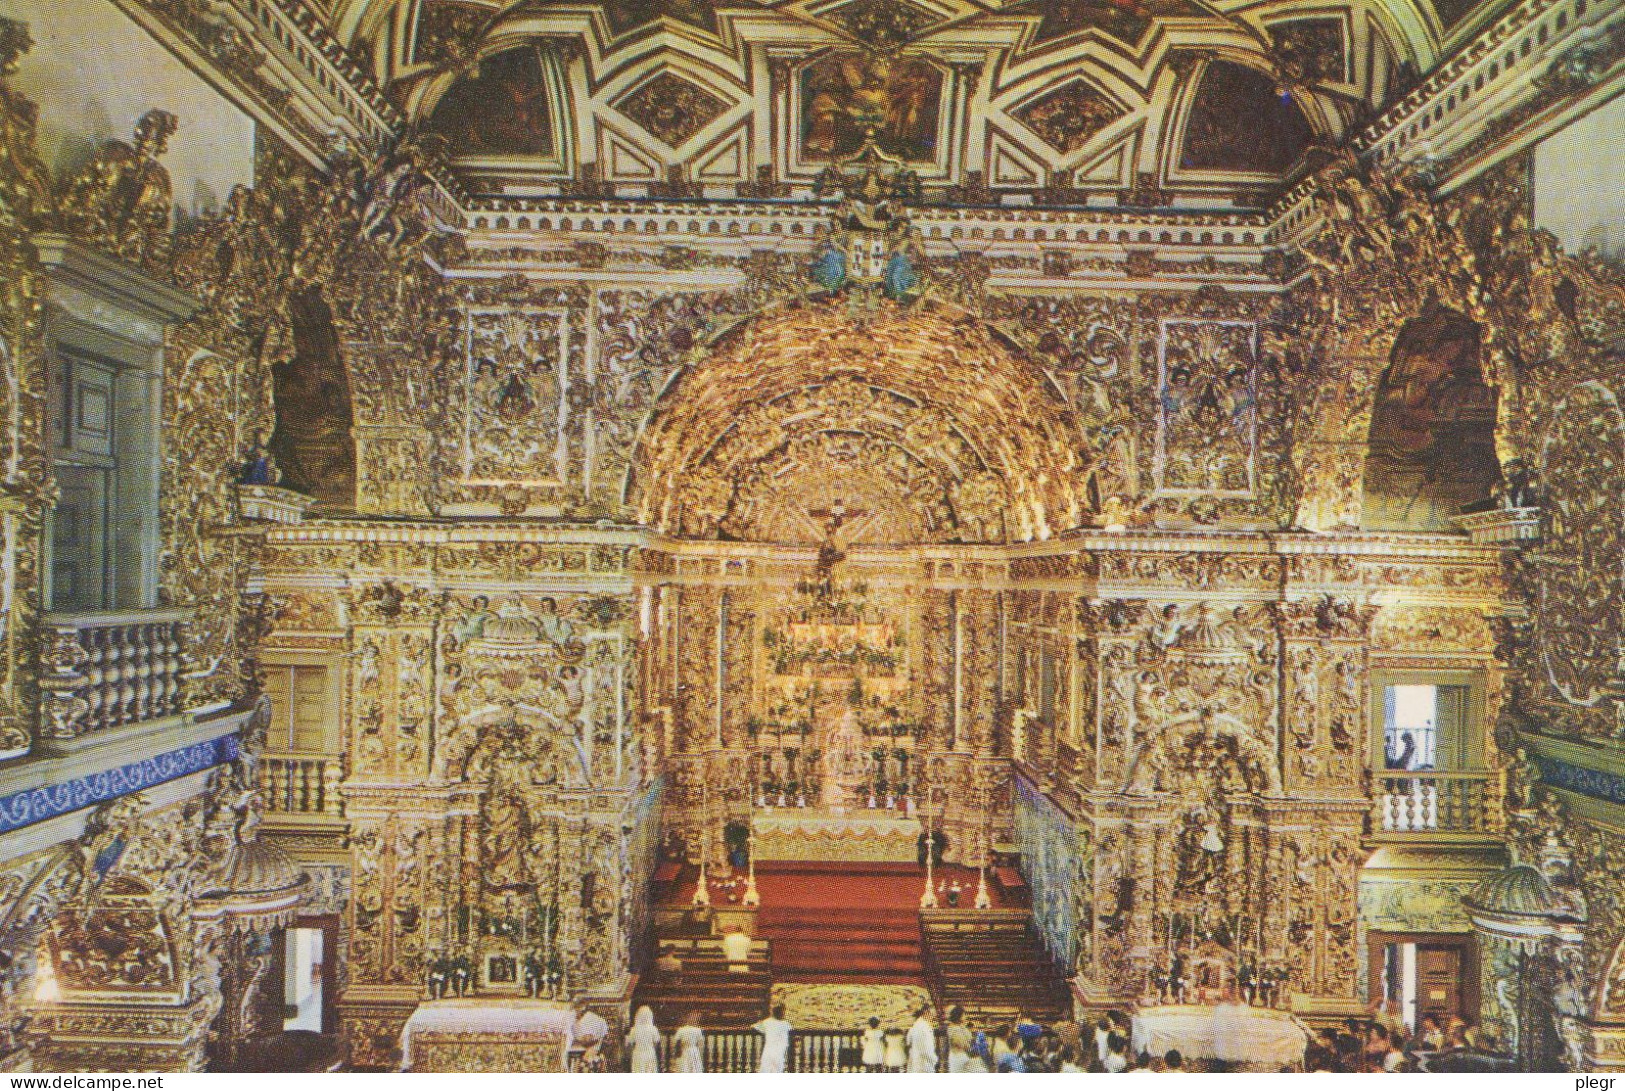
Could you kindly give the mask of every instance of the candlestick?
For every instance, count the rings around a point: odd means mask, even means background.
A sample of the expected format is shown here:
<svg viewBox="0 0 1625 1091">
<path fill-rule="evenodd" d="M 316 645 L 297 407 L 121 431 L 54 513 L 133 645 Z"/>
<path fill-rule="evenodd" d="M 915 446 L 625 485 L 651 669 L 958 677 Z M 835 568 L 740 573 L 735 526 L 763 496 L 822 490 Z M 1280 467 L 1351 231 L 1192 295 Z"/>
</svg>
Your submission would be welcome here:
<svg viewBox="0 0 1625 1091">
<path fill-rule="evenodd" d="M 748 864 L 748 878 L 743 900 L 744 906 L 760 906 L 760 897 L 757 889 L 754 868 L 754 836 L 753 829 L 748 832 L 747 844 Z"/>
<path fill-rule="evenodd" d="M 929 816 L 927 816 L 924 840 L 926 860 L 926 876 L 925 887 L 920 900 L 921 909 L 936 908 L 938 904 L 934 884 L 934 864 Z"/>
</svg>

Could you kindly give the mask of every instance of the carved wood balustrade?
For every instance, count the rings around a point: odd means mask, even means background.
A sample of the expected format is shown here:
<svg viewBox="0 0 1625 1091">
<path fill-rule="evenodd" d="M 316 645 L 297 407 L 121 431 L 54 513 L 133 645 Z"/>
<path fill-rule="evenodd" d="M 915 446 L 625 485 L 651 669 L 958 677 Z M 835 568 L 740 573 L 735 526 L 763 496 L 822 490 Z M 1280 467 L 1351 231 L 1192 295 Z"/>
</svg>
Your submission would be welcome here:
<svg viewBox="0 0 1625 1091">
<path fill-rule="evenodd" d="M 288 814 L 341 816 L 342 812 L 339 785 L 343 777 L 343 761 L 340 755 L 322 755 L 306 753 L 266 753 L 259 768 L 267 811 Z"/>
<path fill-rule="evenodd" d="M 47 739 L 66 740 L 127 725 L 163 719 L 180 714 L 184 707 L 184 662 L 182 652 L 193 613 L 188 607 L 79 614 L 47 614 L 44 620 L 46 635 L 41 674 L 41 735 Z"/>
<path fill-rule="evenodd" d="M 1417 835 L 1473 835 L 1498 838 L 1504 831 L 1505 771 L 1451 771 L 1425 770 L 1379 773 L 1373 795 L 1372 834 L 1407 837 Z"/>
<path fill-rule="evenodd" d="M 860 1031 L 820 1030 L 794 1030 L 791 1036 L 787 1070 L 792 1073 L 849 1073 L 866 1071 L 861 1063 L 862 1045 Z M 757 1071 L 763 1038 L 753 1029 L 706 1031 L 703 1049 L 705 1073 L 753 1073 Z M 668 1071 L 676 1052 L 672 1033 L 664 1033 L 657 1054 L 662 1071 Z M 948 1052 L 945 1033 L 939 1029 L 936 1034 L 939 1072 L 946 1070 Z"/>
</svg>

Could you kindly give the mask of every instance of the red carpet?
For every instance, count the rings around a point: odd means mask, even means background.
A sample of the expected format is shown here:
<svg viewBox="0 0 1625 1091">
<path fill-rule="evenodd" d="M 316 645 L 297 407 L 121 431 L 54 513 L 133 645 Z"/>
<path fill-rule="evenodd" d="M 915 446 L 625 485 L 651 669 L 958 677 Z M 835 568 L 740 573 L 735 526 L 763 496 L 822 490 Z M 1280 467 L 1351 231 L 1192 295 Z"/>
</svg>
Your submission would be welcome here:
<svg viewBox="0 0 1625 1091">
<path fill-rule="evenodd" d="M 909 864 L 773 864 L 758 866 L 756 877 L 761 904 L 757 919 L 757 934 L 772 941 L 773 980 L 786 982 L 924 984 L 918 909 L 924 886 L 925 869 Z M 957 882 L 961 889 L 960 905 L 969 908 L 974 902 L 978 874 L 972 869 L 946 866 L 934 872 L 939 885 Z M 677 885 L 670 903 L 686 904 L 694 892 L 695 877 L 690 875 Z M 991 888 L 995 905 L 1008 904 Z M 939 893 L 939 902 L 946 907 L 946 897 Z M 728 877 L 712 872 L 713 880 Z"/>
</svg>

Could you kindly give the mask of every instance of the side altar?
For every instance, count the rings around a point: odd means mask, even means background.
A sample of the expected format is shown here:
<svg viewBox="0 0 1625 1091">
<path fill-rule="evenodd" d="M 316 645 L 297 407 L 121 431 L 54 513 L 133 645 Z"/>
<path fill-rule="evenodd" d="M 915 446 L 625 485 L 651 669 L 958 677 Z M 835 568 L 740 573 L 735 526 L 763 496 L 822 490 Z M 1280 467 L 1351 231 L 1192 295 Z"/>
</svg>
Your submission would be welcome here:
<svg viewBox="0 0 1625 1091">
<path fill-rule="evenodd" d="M 1239 1003 L 1154 1005 L 1141 1008 L 1132 1016 L 1132 1049 L 1160 1057 L 1170 1050 L 1178 1050 L 1187 1057 L 1218 1060 L 1251 1071 L 1277 1072 L 1283 1067 L 1301 1065 L 1310 1036 L 1300 1022 L 1287 1012 Z"/>
<path fill-rule="evenodd" d="M 918 820 L 886 810 L 851 810 L 803 808 L 777 811 L 757 811 L 751 822 L 753 855 L 759 861 L 878 862 L 916 863 L 922 826 Z"/>
<path fill-rule="evenodd" d="M 523 999 L 470 999 L 431 1000 L 420 1004 L 407 1021 L 400 1038 L 403 1069 L 415 1072 L 567 1072 L 575 1016 L 569 1005 L 560 1002 Z"/>
</svg>

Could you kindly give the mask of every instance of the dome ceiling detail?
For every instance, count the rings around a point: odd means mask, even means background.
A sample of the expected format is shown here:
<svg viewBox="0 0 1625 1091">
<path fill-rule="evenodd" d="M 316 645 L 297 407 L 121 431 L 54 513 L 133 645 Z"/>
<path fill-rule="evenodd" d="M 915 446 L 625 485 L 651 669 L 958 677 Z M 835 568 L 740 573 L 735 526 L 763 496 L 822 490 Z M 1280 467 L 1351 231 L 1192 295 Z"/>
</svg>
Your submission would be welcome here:
<svg viewBox="0 0 1625 1091">
<path fill-rule="evenodd" d="M 680 0 L 336 0 L 334 25 L 416 123 L 444 135 L 470 189 L 491 196 L 806 197 L 820 171 L 857 150 L 867 135 L 918 173 L 929 199 L 959 202 L 1244 206 L 1267 200 L 1295 175 L 1313 147 L 1334 145 L 1434 65 L 1448 36 L 1430 0 L 1291 0 L 1249 5 L 1216 0 L 1021 0 L 1006 4 L 951 0 L 791 0 L 778 4 Z M 481 102 L 502 104 L 509 117 L 481 116 Z"/>
</svg>

